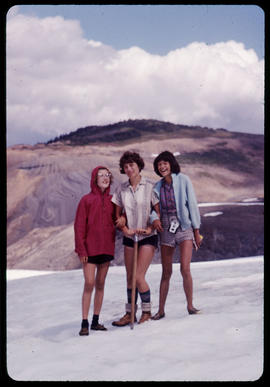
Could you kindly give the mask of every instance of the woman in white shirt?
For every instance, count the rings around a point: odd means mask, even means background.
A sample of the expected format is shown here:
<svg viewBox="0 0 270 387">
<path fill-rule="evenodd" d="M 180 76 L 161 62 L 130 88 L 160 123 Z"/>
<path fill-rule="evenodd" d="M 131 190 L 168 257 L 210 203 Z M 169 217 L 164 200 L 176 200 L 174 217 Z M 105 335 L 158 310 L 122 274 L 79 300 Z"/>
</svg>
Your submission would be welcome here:
<svg viewBox="0 0 270 387">
<path fill-rule="evenodd" d="M 136 300 L 139 291 L 142 303 L 142 315 L 138 323 L 143 323 L 151 318 L 151 298 L 150 289 L 145 277 L 148 268 L 153 258 L 155 249 L 158 244 L 158 237 L 156 231 L 152 227 L 149 221 L 149 217 L 153 206 L 158 209 L 158 200 L 153 191 L 154 183 L 139 174 L 144 167 L 144 161 L 137 152 L 125 152 L 120 159 L 120 172 L 127 175 L 128 180 L 120 185 L 113 196 L 112 201 L 116 206 L 116 225 L 121 228 L 124 234 L 123 238 L 125 263 L 127 279 L 127 294 L 126 313 L 120 320 L 112 322 L 113 326 L 124 326 L 130 324 L 131 320 L 131 301 L 132 275 L 134 248 L 134 243 L 133 238 L 136 233 L 138 236 L 138 251 L 136 281 Z M 126 225 L 121 227 L 121 216 L 123 213 L 126 219 Z M 135 316 L 134 321 L 137 321 Z"/>
</svg>

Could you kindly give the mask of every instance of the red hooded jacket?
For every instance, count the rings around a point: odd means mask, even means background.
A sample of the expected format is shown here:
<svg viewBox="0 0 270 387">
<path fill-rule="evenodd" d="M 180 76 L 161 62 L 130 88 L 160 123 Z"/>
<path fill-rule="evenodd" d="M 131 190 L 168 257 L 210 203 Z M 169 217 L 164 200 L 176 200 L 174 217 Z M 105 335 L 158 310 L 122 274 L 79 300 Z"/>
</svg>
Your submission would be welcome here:
<svg viewBox="0 0 270 387">
<path fill-rule="evenodd" d="M 91 192 L 82 197 L 78 205 L 74 224 L 75 238 L 75 250 L 79 256 L 94 256 L 103 254 L 114 255 L 115 243 L 114 208 L 114 206 L 111 201 L 112 195 L 110 195 L 110 185 L 103 193 L 97 185 L 96 182 L 96 176 L 99 169 L 107 169 L 106 167 L 98 166 L 92 172 L 90 187 L 91 187 Z"/>
</svg>

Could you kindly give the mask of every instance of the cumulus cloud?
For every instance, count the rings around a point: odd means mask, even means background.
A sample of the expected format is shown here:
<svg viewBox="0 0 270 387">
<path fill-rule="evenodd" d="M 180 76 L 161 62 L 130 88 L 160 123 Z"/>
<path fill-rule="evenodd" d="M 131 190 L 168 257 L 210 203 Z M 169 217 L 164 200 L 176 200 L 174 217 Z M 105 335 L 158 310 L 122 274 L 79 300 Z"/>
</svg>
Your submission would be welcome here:
<svg viewBox="0 0 270 387">
<path fill-rule="evenodd" d="M 259 60 L 254 50 L 247 50 L 242 43 L 231 41 L 208 45 L 202 42 L 197 42 L 170 52 L 164 56 L 153 55 L 138 47 L 118 51 L 100 42 L 85 39 L 79 22 L 75 20 L 66 20 L 60 16 L 41 18 L 23 15 L 16 11 L 9 14 L 7 25 L 7 108 L 8 128 L 7 133 L 9 143 L 44 141 L 82 126 L 111 123 L 126 119 L 141 118 L 151 118 L 189 125 L 198 125 L 216 128 L 221 127 L 235 131 L 263 133 L 264 121 L 264 61 Z"/>
</svg>

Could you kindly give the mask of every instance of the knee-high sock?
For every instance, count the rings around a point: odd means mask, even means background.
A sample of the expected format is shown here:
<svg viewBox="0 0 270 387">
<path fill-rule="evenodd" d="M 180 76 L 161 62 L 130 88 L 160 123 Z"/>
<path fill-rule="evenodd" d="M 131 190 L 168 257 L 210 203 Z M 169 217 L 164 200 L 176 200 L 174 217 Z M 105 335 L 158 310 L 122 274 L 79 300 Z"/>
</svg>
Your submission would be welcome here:
<svg viewBox="0 0 270 387">
<path fill-rule="evenodd" d="M 127 288 L 127 299 L 129 304 L 131 304 L 132 293 L 132 289 Z M 136 288 L 135 295 L 135 304 L 137 303 L 138 293 L 138 288 Z"/>
<path fill-rule="evenodd" d="M 150 303 L 151 299 L 150 289 L 147 291 L 142 293 L 140 292 L 141 301 L 144 303 Z"/>
</svg>

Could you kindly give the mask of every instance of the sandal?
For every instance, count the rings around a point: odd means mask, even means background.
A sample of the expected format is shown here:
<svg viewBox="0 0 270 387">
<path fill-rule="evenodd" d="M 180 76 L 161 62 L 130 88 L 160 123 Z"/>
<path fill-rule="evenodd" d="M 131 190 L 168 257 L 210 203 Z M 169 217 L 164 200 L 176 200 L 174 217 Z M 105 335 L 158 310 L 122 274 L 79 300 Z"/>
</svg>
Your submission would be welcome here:
<svg viewBox="0 0 270 387">
<path fill-rule="evenodd" d="M 195 308 L 193 309 L 188 309 L 188 313 L 191 315 L 196 314 L 200 314 L 201 312 L 201 311 Z"/>
<path fill-rule="evenodd" d="M 160 314 L 158 311 L 153 317 L 150 318 L 153 320 L 157 320 L 161 319 L 165 317 L 165 313 Z"/>
</svg>

